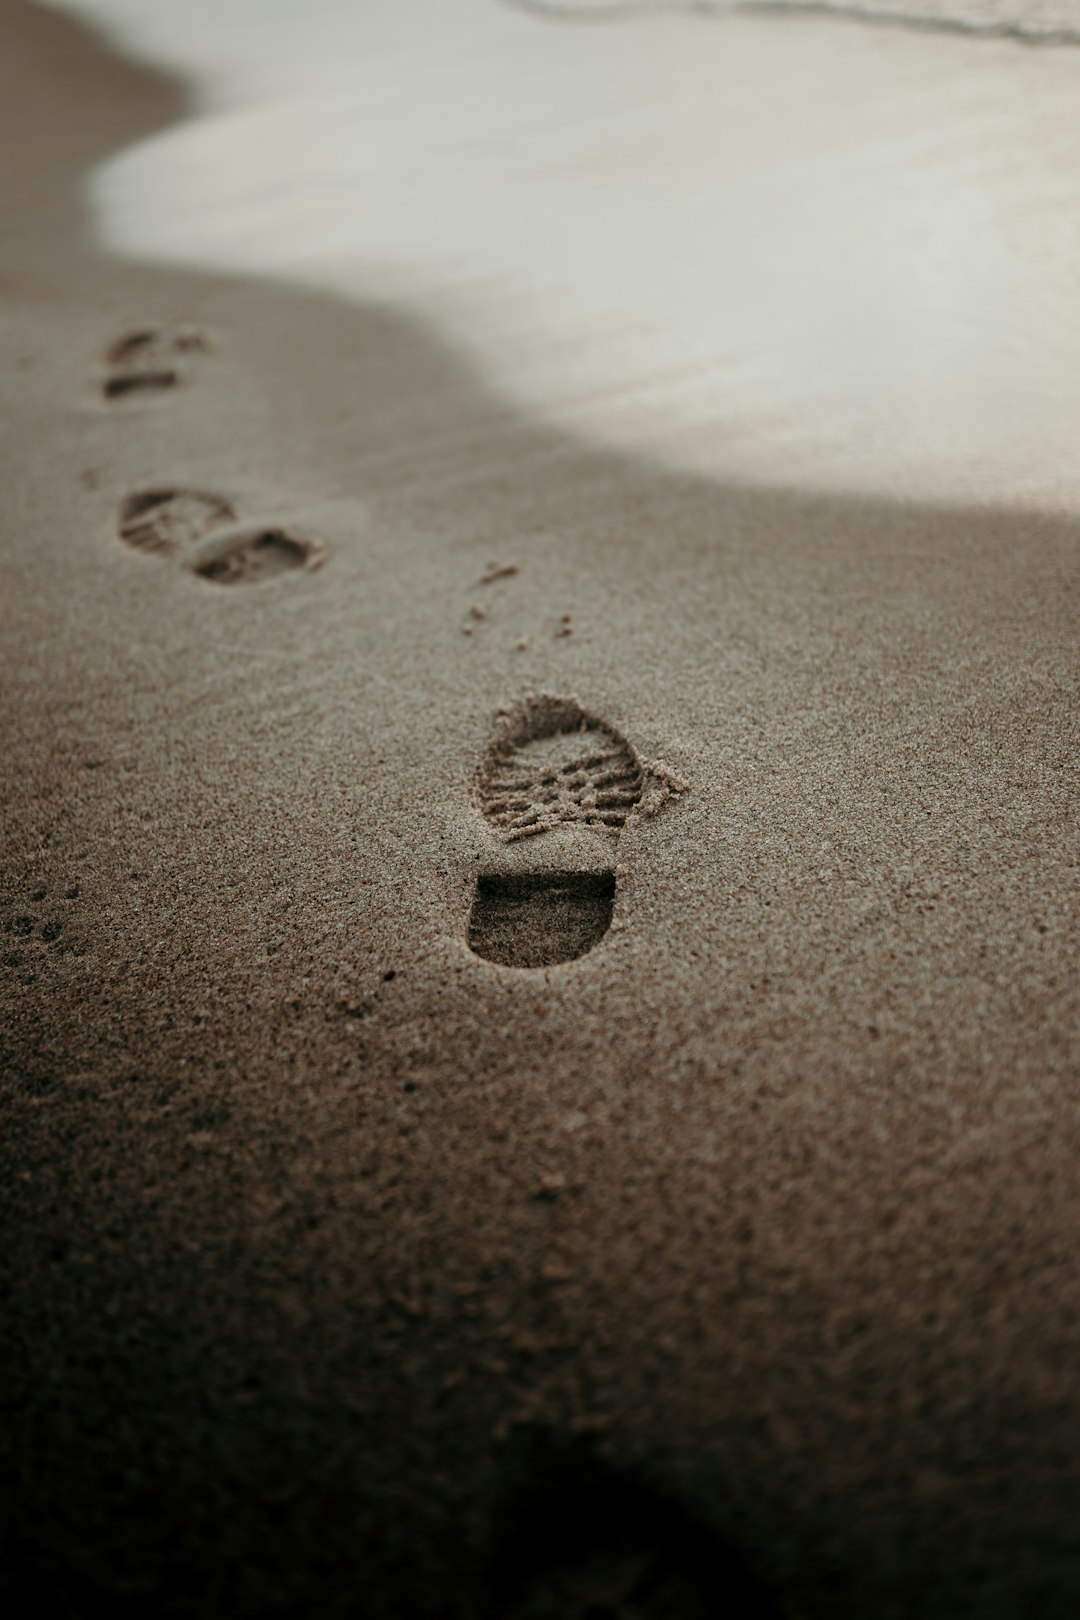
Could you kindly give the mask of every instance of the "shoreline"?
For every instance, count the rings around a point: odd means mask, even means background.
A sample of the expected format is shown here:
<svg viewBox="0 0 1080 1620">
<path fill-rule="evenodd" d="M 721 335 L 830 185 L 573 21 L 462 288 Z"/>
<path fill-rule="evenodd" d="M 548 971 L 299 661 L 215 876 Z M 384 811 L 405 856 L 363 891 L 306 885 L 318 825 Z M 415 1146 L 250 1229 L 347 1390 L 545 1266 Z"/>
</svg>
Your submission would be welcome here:
<svg viewBox="0 0 1080 1620">
<path fill-rule="evenodd" d="M 710 18 L 657 15 L 627 28 L 547 27 L 523 14 L 471 0 L 373 0 L 361 10 L 322 3 L 317 33 L 297 60 L 289 0 L 268 0 L 255 31 L 194 0 L 181 21 L 128 0 L 95 0 L 133 48 L 184 71 L 192 90 L 188 116 L 94 167 L 86 182 L 96 230 L 109 252 L 146 263 L 279 280 L 358 303 L 418 312 L 508 406 L 564 437 L 724 484 L 941 504 L 1080 512 L 1073 446 L 1080 435 L 1080 327 L 1069 273 L 1080 246 L 1080 130 L 1074 117 L 1079 69 L 1073 53 L 826 24 L 819 17 L 736 14 Z"/>
</svg>

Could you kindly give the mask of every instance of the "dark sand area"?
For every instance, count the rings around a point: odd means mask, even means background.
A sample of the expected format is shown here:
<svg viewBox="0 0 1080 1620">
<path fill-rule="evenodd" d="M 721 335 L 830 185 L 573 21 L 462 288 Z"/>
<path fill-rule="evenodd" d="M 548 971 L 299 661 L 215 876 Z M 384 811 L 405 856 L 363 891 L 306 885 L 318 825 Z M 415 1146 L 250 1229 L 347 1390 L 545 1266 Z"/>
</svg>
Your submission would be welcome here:
<svg viewBox="0 0 1080 1620">
<path fill-rule="evenodd" d="M 774 1613 L 792 1620 L 1073 1617 L 1080 1599 L 1080 1270 L 1076 524 L 1062 517 L 732 489 L 596 449 L 516 412 L 416 317 L 279 286 L 113 261 L 93 246 L 80 187 L 102 156 L 182 115 L 178 88 L 20 0 L 2 0 L 0 70 L 3 674 L 0 1427 L 6 1613 L 178 1616 L 677 1620 Z M 572 716 L 599 762 L 577 772 Z"/>
</svg>

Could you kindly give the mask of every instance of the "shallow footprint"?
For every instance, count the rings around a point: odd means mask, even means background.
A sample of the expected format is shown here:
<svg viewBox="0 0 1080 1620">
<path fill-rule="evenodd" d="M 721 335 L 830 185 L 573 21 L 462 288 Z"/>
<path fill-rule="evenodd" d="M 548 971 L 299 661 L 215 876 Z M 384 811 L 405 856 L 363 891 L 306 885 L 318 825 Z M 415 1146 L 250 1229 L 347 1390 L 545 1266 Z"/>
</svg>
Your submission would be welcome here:
<svg viewBox="0 0 1080 1620">
<path fill-rule="evenodd" d="M 117 533 L 124 543 L 146 554 L 164 557 L 178 556 L 190 571 L 217 584 L 258 584 L 287 572 L 315 569 L 326 559 L 324 543 L 281 526 L 236 527 L 237 509 L 225 496 L 204 491 L 168 487 L 133 492 L 122 501 L 117 518 Z"/>
<path fill-rule="evenodd" d="M 203 334 L 192 328 L 146 327 L 122 335 L 106 348 L 104 358 L 108 373 L 101 387 L 106 399 L 115 401 L 133 395 L 162 392 L 174 388 L 183 381 L 186 374 L 185 362 L 194 355 L 206 351 L 208 344 Z"/>
<path fill-rule="evenodd" d="M 257 584 L 296 570 L 314 570 L 326 560 L 326 549 L 322 542 L 296 533 L 284 527 L 258 527 L 228 534 L 209 543 L 188 560 L 188 566 L 199 576 L 220 585 Z"/>
<path fill-rule="evenodd" d="M 161 556 L 171 555 L 202 540 L 214 530 L 235 521 L 237 514 L 232 504 L 224 497 L 200 491 L 167 488 L 136 492 L 125 498 L 120 507 L 117 528 L 118 535 L 126 544 L 140 551 Z"/>
</svg>

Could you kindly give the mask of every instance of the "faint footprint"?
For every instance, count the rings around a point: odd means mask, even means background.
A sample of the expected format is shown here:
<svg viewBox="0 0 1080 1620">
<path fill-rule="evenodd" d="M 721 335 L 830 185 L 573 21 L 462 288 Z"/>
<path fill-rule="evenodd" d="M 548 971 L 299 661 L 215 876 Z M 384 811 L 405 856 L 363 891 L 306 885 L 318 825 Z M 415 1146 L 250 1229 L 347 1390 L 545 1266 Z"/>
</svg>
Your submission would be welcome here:
<svg viewBox="0 0 1080 1620">
<path fill-rule="evenodd" d="M 222 536 L 210 542 L 189 558 L 187 564 L 197 575 L 218 584 L 256 584 L 284 573 L 300 569 L 311 571 L 321 566 L 327 558 L 323 542 L 282 527 L 264 528 L 256 527 Z"/>
<path fill-rule="evenodd" d="M 124 334 L 109 345 L 103 356 L 108 373 L 101 386 L 105 399 L 116 400 L 135 394 L 157 393 L 174 388 L 186 378 L 186 364 L 193 356 L 206 351 L 209 345 L 203 334 L 193 328 L 147 327 Z"/>
<path fill-rule="evenodd" d="M 117 527 L 120 538 L 136 549 L 158 555 L 169 555 L 193 545 L 215 529 L 235 520 L 237 511 L 228 500 L 218 495 L 183 489 L 158 489 L 132 493 L 121 503 Z"/>
<path fill-rule="evenodd" d="M 237 526 L 237 509 L 228 498 L 210 492 L 173 488 L 161 488 L 131 493 L 121 504 L 117 519 L 117 534 L 128 545 L 147 554 L 165 557 L 178 556 L 190 571 L 217 584 L 260 583 L 288 571 L 317 568 L 326 560 L 326 548 L 321 541 L 280 526 Z"/>
<path fill-rule="evenodd" d="M 469 920 L 468 943 L 475 954 L 501 965 L 523 968 L 537 968 L 570 961 L 586 954 L 602 939 L 611 925 L 615 892 L 614 872 L 550 872 L 525 875 L 490 874 L 479 877 Z"/>
<path fill-rule="evenodd" d="M 664 767 L 645 765 L 625 738 L 607 723 L 585 711 L 577 698 L 538 694 L 499 716 L 500 732 L 482 762 L 477 785 L 477 807 L 503 845 L 561 829 L 572 836 L 559 839 L 563 859 L 525 870 L 519 865 L 479 876 L 466 934 L 470 948 L 486 960 L 521 968 L 545 967 L 582 957 L 604 937 L 612 922 L 616 882 L 613 866 L 597 870 L 595 837 L 613 845 L 631 813 L 655 814 L 671 795 L 687 786 Z M 578 854 L 590 857 L 567 864 L 566 854 L 573 856 L 574 833 L 578 834 Z M 581 834 L 589 841 L 588 852 L 581 847 Z"/>
</svg>

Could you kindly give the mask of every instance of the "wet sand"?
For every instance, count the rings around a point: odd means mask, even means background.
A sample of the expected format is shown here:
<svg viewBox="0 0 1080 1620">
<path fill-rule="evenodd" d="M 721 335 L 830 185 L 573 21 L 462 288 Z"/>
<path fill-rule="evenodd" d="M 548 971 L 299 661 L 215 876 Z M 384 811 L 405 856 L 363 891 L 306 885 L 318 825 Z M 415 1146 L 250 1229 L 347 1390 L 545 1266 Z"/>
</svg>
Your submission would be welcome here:
<svg viewBox="0 0 1080 1620">
<path fill-rule="evenodd" d="M 263 281 L 130 263 L 94 247 L 83 188 L 91 167 L 184 111 L 173 83 L 115 57 L 74 24 L 5 0 L 2 74 L 4 491 L 3 1166 L 5 1578 L 16 1611 L 188 1615 L 540 1616 L 701 1614 L 1072 1616 L 1077 1594 L 1078 1427 L 1076 521 L 1052 512 L 752 488 L 600 447 L 516 406 L 417 314 Z M 523 967 L 469 949 L 489 937 L 527 962 L 550 940 L 593 943 L 573 960 Z M 500 800 L 504 766 L 529 792 Z"/>
</svg>

